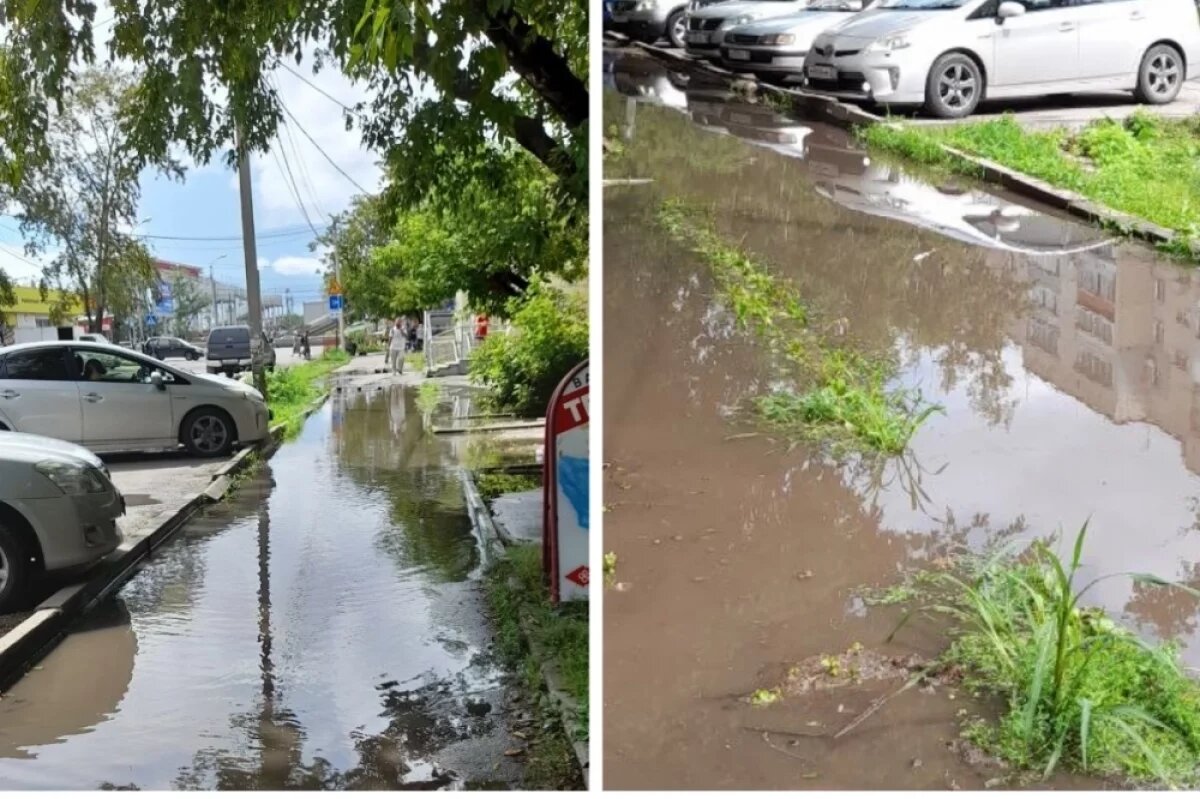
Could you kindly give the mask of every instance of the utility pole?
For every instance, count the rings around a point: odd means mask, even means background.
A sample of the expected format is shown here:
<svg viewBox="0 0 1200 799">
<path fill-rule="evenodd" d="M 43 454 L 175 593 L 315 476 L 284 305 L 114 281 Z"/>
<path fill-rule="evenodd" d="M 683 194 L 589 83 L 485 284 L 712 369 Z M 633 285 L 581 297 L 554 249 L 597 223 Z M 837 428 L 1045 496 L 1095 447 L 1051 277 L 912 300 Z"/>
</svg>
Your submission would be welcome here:
<svg viewBox="0 0 1200 799">
<path fill-rule="evenodd" d="M 339 348 L 344 348 L 344 334 L 345 300 L 344 290 L 341 285 L 340 278 L 340 269 L 336 255 L 336 253 L 331 253 L 331 257 L 335 271 L 334 279 L 342 305 L 339 311 L 337 319 L 337 335 L 336 346 Z"/>
<path fill-rule="evenodd" d="M 238 165 L 242 229 L 246 279 L 248 311 L 248 319 L 252 342 L 261 347 L 263 340 L 262 333 L 261 304 L 253 211 L 249 151 L 243 144 L 240 128 L 234 142 L 238 152 Z M 265 398 L 267 391 L 264 369 L 264 358 L 259 357 L 251 359 L 255 385 Z"/>
</svg>

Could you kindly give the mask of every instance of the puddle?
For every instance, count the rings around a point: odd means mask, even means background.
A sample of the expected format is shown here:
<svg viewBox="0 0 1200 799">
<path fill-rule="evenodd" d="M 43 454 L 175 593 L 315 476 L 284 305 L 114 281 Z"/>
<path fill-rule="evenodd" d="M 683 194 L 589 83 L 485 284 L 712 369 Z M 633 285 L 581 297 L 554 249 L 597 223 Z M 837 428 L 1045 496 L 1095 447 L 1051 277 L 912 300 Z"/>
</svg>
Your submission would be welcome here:
<svg viewBox="0 0 1200 799">
<path fill-rule="evenodd" d="M 11 789 L 93 789 L 103 787 L 238 789 L 457 788 L 519 786 L 522 765 L 504 752 L 521 746 L 512 736 L 504 675 L 493 660 L 476 575 L 478 550 L 464 506 L 454 444 L 424 434 L 414 392 L 396 388 L 338 394 L 228 502 L 192 522 L 122 590 L 0 700 L 0 784 Z"/>
<path fill-rule="evenodd" d="M 738 699 L 773 684 L 789 665 L 862 643 L 886 656 L 937 654 L 937 629 L 910 627 L 891 645 L 883 645 L 899 612 L 863 606 L 860 587 L 892 585 L 905 573 L 962 546 L 977 548 L 1000 538 L 1074 532 L 1091 517 L 1082 579 L 1133 569 L 1200 584 L 1200 278 L 1141 247 L 1111 242 L 1105 233 L 958 180 L 933 181 L 875 160 L 842 131 L 790 119 L 711 80 L 677 74 L 644 57 L 606 52 L 605 131 L 620 140 L 606 160 L 606 179 L 651 181 L 605 188 L 605 549 L 617 552 L 622 591 L 608 591 L 605 606 L 605 783 L 611 788 L 980 788 L 1003 772 L 956 751 L 961 714 L 981 712 L 966 696 L 908 691 L 837 742 L 797 735 L 762 737 L 761 729 L 840 729 L 877 698 L 877 686 L 753 707 Z M 737 406 L 768 387 L 760 351 L 734 331 L 731 315 L 715 301 L 708 270 L 654 227 L 655 211 L 669 197 L 712 210 L 718 229 L 793 283 L 825 319 L 841 319 L 848 339 L 866 350 L 892 352 L 902 366 L 897 380 L 947 408 L 918 431 L 907 457 L 879 469 L 837 464 L 763 436 L 745 437 Z M 1189 666 L 1200 667 L 1200 617 L 1194 600 L 1116 579 L 1102 583 L 1088 596 L 1150 637 L 1179 637 Z M 1052 787 L 1086 785 L 1060 776 Z"/>
</svg>

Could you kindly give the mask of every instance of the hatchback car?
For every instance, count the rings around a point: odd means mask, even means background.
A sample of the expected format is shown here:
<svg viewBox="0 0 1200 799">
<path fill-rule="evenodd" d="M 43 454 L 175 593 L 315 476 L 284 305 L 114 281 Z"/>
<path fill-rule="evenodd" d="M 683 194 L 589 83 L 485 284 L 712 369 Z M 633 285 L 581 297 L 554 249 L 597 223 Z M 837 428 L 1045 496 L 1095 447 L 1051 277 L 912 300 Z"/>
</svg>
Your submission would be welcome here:
<svg viewBox="0 0 1200 799">
<path fill-rule="evenodd" d="M 727 32 L 720 48 L 722 64 L 728 68 L 752 72 L 762 77 L 794 78 L 802 80 L 805 59 L 815 38 L 825 30 L 849 21 L 854 15 L 870 5 L 871 0 L 817 0 L 799 13 L 769 18 L 733 28 Z"/>
<path fill-rule="evenodd" d="M 11 610 L 25 598 L 32 579 L 39 571 L 58 571 L 89 566 L 112 552 L 122 540 L 115 521 L 125 512 L 125 501 L 98 457 L 84 448 L 55 439 L 16 433 L 0 433 L 0 612 Z"/>
<path fill-rule="evenodd" d="M 190 360 L 197 360 L 205 355 L 205 350 L 195 345 L 176 337 L 161 336 L 150 338 L 143 346 L 144 353 L 161 360 L 172 357 L 181 357 Z"/>
<path fill-rule="evenodd" d="M 794 13 L 807 7 L 810 0 L 730 0 L 690 9 L 687 16 L 686 48 L 689 55 L 716 60 L 720 56 L 720 48 L 726 34 L 730 29 L 761 19 Z"/>
<path fill-rule="evenodd" d="M 111 345 L 64 342 L 40 342 L 0 348 L 0 430 L 44 435 L 77 443 L 97 452 L 173 450 L 181 444 L 195 457 L 227 455 L 236 442 L 251 443 L 267 437 L 270 415 L 260 393 L 248 385 L 231 380 L 187 373 L 151 358 Z"/>
<path fill-rule="evenodd" d="M 875 8 L 818 37 L 805 60 L 805 80 L 809 88 L 852 99 L 861 99 L 889 105 L 922 105 L 928 113 L 941 118 L 962 118 L 973 112 L 981 100 L 1089 91 L 1131 90 L 1139 102 L 1158 104 L 1174 101 L 1184 81 L 1200 74 L 1200 20 L 1193 0 L 1122 0 L 1118 2 L 1077 2 L 1062 0 L 884 0 Z"/>
</svg>

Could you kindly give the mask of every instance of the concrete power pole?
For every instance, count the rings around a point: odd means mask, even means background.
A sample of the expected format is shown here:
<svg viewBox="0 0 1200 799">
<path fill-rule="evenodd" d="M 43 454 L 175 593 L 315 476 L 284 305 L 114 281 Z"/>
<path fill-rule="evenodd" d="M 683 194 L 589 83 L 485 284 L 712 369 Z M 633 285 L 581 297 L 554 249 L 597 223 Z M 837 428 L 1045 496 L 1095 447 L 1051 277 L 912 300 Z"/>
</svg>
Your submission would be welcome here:
<svg viewBox="0 0 1200 799">
<path fill-rule="evenodd" d="M 253 211 L 249 152 L 242 144 L 240 130 L 235 142 L 238 152 L 238 165 L 242 229 L 245 265 L 248 311 L 248 319 L 252 340 L 257 346 L 261 346 L 262 340 L 261 298 L 260 293 Z M 265 398 L 267 391 L 263 358 L 253 358 L 254 383 Z"/>
</svg>

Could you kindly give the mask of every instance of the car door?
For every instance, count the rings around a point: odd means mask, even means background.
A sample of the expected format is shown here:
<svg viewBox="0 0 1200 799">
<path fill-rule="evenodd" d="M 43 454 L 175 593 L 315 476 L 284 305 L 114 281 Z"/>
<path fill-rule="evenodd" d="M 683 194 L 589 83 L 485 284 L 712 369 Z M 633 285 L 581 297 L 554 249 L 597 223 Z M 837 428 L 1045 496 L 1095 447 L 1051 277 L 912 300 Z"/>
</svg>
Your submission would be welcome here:
<svg viewBox="0 0 1200 799">
<path fill-rule="evenodd" d="M 72 380 L 67 361 L 67 347 L 54 346 L 14 351 L 4 356 L 0 368 L 0 410 L 17 432 L 37 434 L 70 441 L 74 443 L 82 443 L 82 428 L 81 401 L 76 384 Z"/>
<path fill-rule="evenodd" d="M 177 437 L 170 390 L 161 389 L 150 383 L 150 374 L 154 369 L 153 364 L 133 357 L 98 349 L 76 348 L 74 355 L 78 371 L 78 391 L 82 409 L 83 440 L 85 445 L 97 449 L 110 449 L 173 440 Z"/>
<path fill-rule="evenodd" d="M 1002 24 L 996 25 L 993 37 L 993 73 L 989 79 L 990 86 L 1006 92 L 1026 87 L 1035 92 L 1042 86 L 1052 86 L 1074 80 L 1078 77 L 1080 42 L 1078 24 L 1078 7 L 1064 5 L 1069 0 L 1018 0 L 1027 9 L 1025 14 L 1005 19 Z"/>
<path fill-rule="evenodd" d="M 1079 28 L 1079 79 L 1085 81 L 1103 80 L 1107 78 L 1127 78 L 1129 87 L 1134 85 L 1142 54 L 1151 42 L 1149 28 L 1152 24 L 1148 18 L 1145 0 L 1070 0 L 1076 9 Z"/>
</svg>

